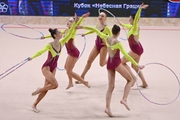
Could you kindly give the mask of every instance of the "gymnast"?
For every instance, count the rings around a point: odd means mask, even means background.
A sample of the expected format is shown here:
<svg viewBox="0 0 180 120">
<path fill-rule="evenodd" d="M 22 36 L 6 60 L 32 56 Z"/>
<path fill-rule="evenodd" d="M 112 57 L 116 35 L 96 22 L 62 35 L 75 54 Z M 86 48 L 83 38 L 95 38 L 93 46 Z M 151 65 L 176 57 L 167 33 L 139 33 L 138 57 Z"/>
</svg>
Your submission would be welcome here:
<svg viewBox="0 0 180 120">
<path fill-rule="evenodd" d="M 76 30 L 73 30 L 71 33 L 71 37 L 67 43 L 65 43 L 66 48 L 68 55 L 68 56 L 65 63 L 65 67 L 69 80 L 68 86 L 65 88 L 68 89 L 74 86 L 72 81 L 72 77 L 73 78 L 79 81 L 80 83 L 80 81 L 84 81 L 84 79 L 79 76 L 81 75 L 76 74 L 78 73 L 73 72 L 73 67 L 74 69 L 75 64 L 77 61 L 79 57 L 80 52 L 79 51 L 77 47 L 75 46 L 74 42 L 76 34 Z M 67 24 L 67 26 L 68 28 L 64 30 L 63 29 L 63 33 L 64 37 L 65 37 L 72 25 L 75 21 L 75 17 L 76 19 L 77 17 L 76 15 L 74 18 L 70 18 Z M 90 13 L 89 12 L 85 14 L 82 17 L 82 18 L 87 17 L 88 17 Z M 76 25 L 80 25 L 80 23 L 81 23 L 83 19 L 80 19 Z M 46 38 L 50 37 L 48 36 L 46 37 L 44 38 Z M 87 86 L 90 88 L 90 85 Z"/>
<path fill-rule="evenodd" d="M 74 22 L 71 27 L 67 34 L 63 39 L 62 36 L 61 32 L 56 29 L 49 29 L 49 31 L 51 35 L 54 40 L 54 41 L 48 44 L 41 50 L 36 53 L 31 57 L 27 58 L 30 60 L 31 60 L 39 56 L 47 51 L 48 51 L 48 57 L 46 61 L 43 65 L 42 68 L 42 72 L 45 77 L 45 80 L 44 87 L 38 89 L 32 93 L 32 96 L 38 95 L 39 94 L 38 98 L 36 100 L 32 106 L 33 110 L 33 111 L 38 113 L 39 111 L 36 106 L 43 98 L 49 90 L 52 90 L 57 88 L 58 87 L 58 83 L 55 77 L 56 70 L 57 64 L 58 59 L 61 52 L 62 47 L 69 41 L 72 36 L 71 37 L 73 30 L 74 32 L 74 28 L 78 23 Z M 79 81 L 83 83 L 85 86 L 89 88 L 89 86 L 88 82 L 83 80 L 84 79 L 79 79 Z M 79 21 L 80 21 L 86 16 L 84 16 L 80 18 Z"/>
<path fill-rule="evenodd" d="M 133 84 L 133 78 L 131 74 L 129 72 L 124 66 L 122 63 L 121 65 L 120 50 L 126 58 L 134 64 L 134 66 L 135 66 L 140 69 L 144 68 L 144 66 L 140 65 L 137 64 L 132 57 L 127 54 L 124 49 L 121 42 L 117 40 L 120 33 L 120 28 L 118 25 L 114 25 L 112 29 L 112 36 L 107 35 L 99 31 L 98 29 L 86 26 L 76 26 L 76 29 L 80 29 L 84 28 L 84 29 L 93 31 L 97 33 L 105 42 L 108 47 L 108 51 L 109 57 L 108 56 L 107 67 L 106 65 L 108 72 L 108 79 L 109 83 L 108 88 L 106 95 L 106 107 L 104 112 L 110 117 L 113 117 L 113 114 L 111 113 L 110 106 L 111 99 L 113 90 L 114 90 L 115 84 L 115 73 L 116 71 L 122 75 L 127 81 L 127 82 L 124 88 L 124 93 L 121 101 L 119 102 L 122 104 L 126 107 L 127 110 L 131 110 L 130 109 L 127 103 L 127 98 L 131 88 Z"/>
<path fill-rule="evenodd" d="M 107 52 L 107 47 L 102 39 L 97 35 L 93 49 L 92 49 L 87 61 L 86 65 L 81 75 L 82 79 L 83 77 L 84 79 L 86 74 L 90 68 L 92 63 L 98 55 L 99 53 L 100 57 L 99 63 L 102 68 L 107 62 L 106 58 Z M 112 34 L 109 26 L 106 24 L 107 14 L 103 11 L 104 12 L 100 12 L 98 18 L 99 21 L 97 25 L 96 24 L 96 28 L 102 32 L 103 33 L 111 36 Z M 94 31 L 89 31 L 86 33 L 81 35 L 83 36 L 94 33 Z M 76 81 L 77 84 L 81 82 Z"/>
<path fill-rule="evenodd" d="M 139 36 L 140 30 L 138 23 L 140 18 L 142 8 L 143 9 L 145 9 L 149 6 L 142 3 L 139 8 L 136 14 L 137 15 L 131 15 L 129 18 L 129 20 L 130 24 L 126 24 L 120 23 L 120 25 L 128 29 L 129 30 L 128 35 L 128 41 L 130 49 L 130 52 L 128 54 L 138 63 L 139 63 L 142 53 L 143 55 L 143 51 L 144 51 L 142 46 L 139 40 Z M 146 88 L 148 87 L 148 85 L 146 81 L 142 72 L 141 70 L 138 74 L 142 82 L 142 85 L 139 87 Z M 122 57 L 122 65 L 123 63 L 126 68 L 127 68 L 134 78 L 135 78 L 135 77 L 127 64 L 125 64 L 129 61 L 124 57 Z M 133 69 L 137 72 L 138 72 L 138 68 L 136 67 L 132 64 L 133 65 L 131 65 Z"/>
<path fill-rule="evenodd" d="M 76 34 L 76 30 L 74 30 L 72 34 L 72 36 L 70 40 L 69 40 L 67 44 L 65 44 L 66 46 L 67 51 L 68 55 L 67 60 L 66 58 L 65 69 L 66 69 L 69 80 L 69 83 L 66 89 L 68 89 L 72 87 L 73 87 L 73 85 L 72 78 L 73 78 L 79 81 L 79 82 L 84 80 L 84 78 L 83 78 L 77 74 L 78 73 L 73 72 L 73 69 L 79 57 L 80 52 L 79 51 L 77 47 L 75 46 L 74 41 Z M 75 22 L 72 18 L 67 24 L 69 28 L 70 28 L 73 22 Z M 85 14 L 84 13 L 83 17 L 88 17 L 90 13 L 89 12 Z M 80 25 L 81 21 L 80 22 L 76 25 Z M 90 85 L 87 86 L 90 88 Z"/>
</svg>

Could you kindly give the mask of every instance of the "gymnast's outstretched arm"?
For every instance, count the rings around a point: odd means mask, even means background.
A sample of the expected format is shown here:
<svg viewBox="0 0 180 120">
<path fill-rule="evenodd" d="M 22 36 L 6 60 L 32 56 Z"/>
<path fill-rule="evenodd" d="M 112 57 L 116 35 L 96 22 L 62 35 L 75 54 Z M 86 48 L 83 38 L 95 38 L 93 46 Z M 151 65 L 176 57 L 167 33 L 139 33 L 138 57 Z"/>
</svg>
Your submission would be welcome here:
<svg viewBox="0 0 180 120">
<path fill-rule="evenodd" d="M 40 50 L 37 52 L 31 57 L 29 57 L 29 60 L 33 59 L 39 56 L 44 53 L 48 50 L 50 50 L 51 46 L 52 45 L 48 44 L 41 50 Z"/>
</svg>

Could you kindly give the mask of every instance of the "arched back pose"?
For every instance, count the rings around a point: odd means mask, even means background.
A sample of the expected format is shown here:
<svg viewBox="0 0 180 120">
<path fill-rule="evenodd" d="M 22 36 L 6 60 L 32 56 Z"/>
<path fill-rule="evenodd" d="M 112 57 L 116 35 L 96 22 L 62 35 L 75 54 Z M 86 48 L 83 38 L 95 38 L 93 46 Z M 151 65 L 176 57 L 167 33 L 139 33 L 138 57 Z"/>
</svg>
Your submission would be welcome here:
<svg viewBox="0 0 180 120">
<path fill-rule="evenodd" d="M 129 18 L 129 20 L 130 24 L 125 24 L 121 23 L 119 24 L 128 29 L 129 29 L 128 36 L 128 40 L 130 49 L 131 49 L 129 53 L 128 54 L 138 63 L 139 63 L 142 53 L 143 55 L 143 51 L 144 51 L 142 46 L 139 40 L 139 36 L 140 30 L 138 23 L 140 18 L 141 12 L 141 10 L 147 8 L 148 6 L 149 5 L 144 5 L 144 3 L 142 3 L 139 8 L 136 14 L 137 15 L 131 15 Z M 139 72 L 139 77 L 140 77 L 142 81 L 142 85 L 139 87 L 147 88 L 148 86 L 144 77 L 142 71 Z M 129 61 L 124 57 L 122 57 L 122 62 L 125 66 L 130 72 L 133 76 L 135 79 L 135 77 L 127 64 L 125 64 Z M 138 71 L 137 67 L 135 67 L 132 63 L 132 67 L 137 73 Z"/>
<path fill-rule="evenodd" d="M 130 91 L 131 87 L 133 84 L 133 78 L 129 72 L 124 66 L 125 65 L 121 64 L 120 52 L 122 52 L 125 57 L 130 61 L 138 68 L 142 69 L 145 66 L 141 66 L 136 63 L 125 51 L 120 41 L 117 40 L 120 33 L 120 27 L 116 25 L 114 25 L 112 29 L 112 37 L 105 34 L 101 32 L 95 28 L 90 27 L 86 26 L 77 26 L 76 29 L 85 28 L 83 29 L 91 30 L 97 33 L 105 42 L 108 47 L 108 51 L 109 57 L 107 63 L 108 78 L 109 82 L 108 89 L 106 95 L 106 105 L 105 112 L 108 116 L 112 117 L 113 115 L 111 112 L 110 108 L 110 104 L 113 90 L 114 90 L 115 84 L 115 75 L 116 71 L 122 75 L 127 81 L 127 82 L 124 88 L 124 93 L 122 99 L 121 101 L 120 99 L 120 103 L 124 105 L 129 111 L 130 109 L 127 103 L 127 98 Z"/>
<path fill-rule="evenodd" d="M 107 52 L 107 47 L 102 39 L 103 38 L 101 38 L 97 35 L 95 42 L 95 44 L 88 58 L 87 62 L 83 71 L 81 75 L 82 78 L 85 78 L 86 73 L 87 73 L 91 66 L 91 65 L 97 56 L 100 55 L 99 64 L 102 68 L 107 62 L 106 58 Z M 111 31 L 109 27 L 106 23 L 107 15 L 105 12 L 101 12 L 98 17 L 99 22 L 96 26 L 97 29 L 103 33 L 109 35 L 109 33 L 111 37 L 111 34 L 112 36 Z M 83 36 L 94 33 L 94 31 L 91 31 L 90 29 L 90 31 L 82 35 Z M 79 83 L 78 81 L 75 83 Z"/>
<path fill-rule="evenodd" d="M 31 94 L 34 96 L 39 94 L 38 98 L 37 98 L 32 107 L 34 112 L 39 112 L 39 111 L 36 107 L 37 105 L 44 97 L 49 90 L 56 89 L 58 87 L 58 83 L 55 77 L 56 70 L 58 58 L 61 51 L 61 49 L 68 40 L 70 40 L 71 36 L 71 34 L 73 31 L 76 24 L 77 23 L 73 23 L 73 24 L 66 36 L 61 41 L 62 36 L 61 32 L 56 29 L 49 29 L 49 33 L 50 31 L 52 38 L 53 36 L 54 41 L 48 44 L 41 50 L 36 53 L 31 57 L 29 57 L 29 60 L 31 60 L 39 56 L 47 51 L 48 51 L 48 57 L 46 61 L 43 65 L 42 68 L 42 72 L 45 78 L 45 82 L 44 87 L 38 89 Z M 89 87 L 88 84 L 88 82 L 86 81 L 81 80 L 81 81 L 85 86 Z"/>
</svg>

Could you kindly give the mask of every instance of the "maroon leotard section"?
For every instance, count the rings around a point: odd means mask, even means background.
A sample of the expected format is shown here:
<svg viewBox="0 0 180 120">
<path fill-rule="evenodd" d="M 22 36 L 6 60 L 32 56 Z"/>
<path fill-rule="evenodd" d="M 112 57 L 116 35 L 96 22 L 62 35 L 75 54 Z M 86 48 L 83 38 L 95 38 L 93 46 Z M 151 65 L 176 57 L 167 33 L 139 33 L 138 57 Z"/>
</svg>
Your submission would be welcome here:
<svg viewBox="0 0 180 120">
<path fill-rule="evenodd" d="M 42 68 L 45 67 L 49 66 L 50 68 L 50 70 L 52 73 L 57 66 L 57 62 L 59 57 L 59 55 L 57 55 L 54 57 L 53 58 L 50 52 L 48 52 L 48 57 L 45 63 L 43 64 Z"/>
<path fill-rule="evenodd" d="M 52 57 L 52 55 L 49 51 L 48 53 L 48 57 L 46 61 L 43 65 L 42 68 L 45 67 L 49 66 L 50 68 L 50 70 L 52 73 L 57 66 L 57 62 L 59 58 L 59 55 L 57 55 L 54 57 Z M 60 53 L 61 51 L 61 50 L 58 52 L 52 47 L 56 53 Z"/>
<path fill-rule="evenodd" d="M 118 67 L 121 62 L 120 54 L 120 50 L 117 50 L 114 56 L 112 57 L 109 56 L 107 63 L 107 69 L 110 70 L 115 70 L 116 68 L 117 67 Z"/>
<path fill-rule="evenodd" d="M 129 45 L 131 50 L 138 55 L 141 56 L 143 52 L 144 51 L 142 46 L 140 42 L 135 41 L 134 36 L 135 35 L 131 34 L 128 39 Z"/>
<path fill-rule="evenodd" d="M 68 43 L 65 44 L 67 51 L 68 55 L 72 56 L 73 57 L 78 58 L 80 53 L 78 49 L 77 49 L 75 45 L 74 47 L 73 40 L 75 39 L 71 38 L 68 42 Z"/>
<path fill-rule="evenodd" d="M 98 35 L 95 41 L 95 44 L 98 51 L 100 51 L 102 47 L 106 46 L 103 41 Z M 101 30 L 101 33 L 103 30 L 105 29 Z"/>
</svg>

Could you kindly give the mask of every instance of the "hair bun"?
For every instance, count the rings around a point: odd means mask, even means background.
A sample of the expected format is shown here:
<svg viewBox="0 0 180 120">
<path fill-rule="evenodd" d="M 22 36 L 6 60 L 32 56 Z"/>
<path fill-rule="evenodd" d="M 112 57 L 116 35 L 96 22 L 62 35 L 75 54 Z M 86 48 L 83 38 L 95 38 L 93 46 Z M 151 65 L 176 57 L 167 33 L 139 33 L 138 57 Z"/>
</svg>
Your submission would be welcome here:
<svg viewBox="0 0 180 120">
<path fill-rule="evenodd" d="M 53 29 L 51 28 L 49 28 L 49 32 L 52 33 L 53 31 Z"/>
<path fill-rule="evenodd" d="M 117 35 L 118 33 L 119 31 L 120 33 L 120 27 L 118 25 L 114 24 L 112 28 L 112 31 L 113 35 Z"/>
<path fill-rule="evenodd" d="M 117 24 L 115 24 L 112 26 L 116 29 L 120 28 L 119 27 Z"/>
</svg>

